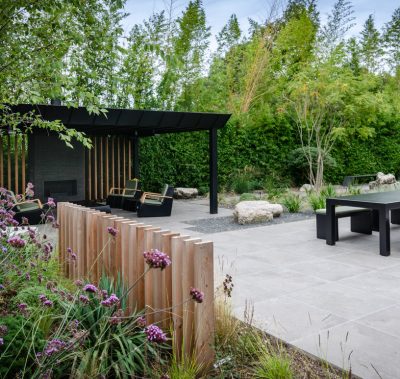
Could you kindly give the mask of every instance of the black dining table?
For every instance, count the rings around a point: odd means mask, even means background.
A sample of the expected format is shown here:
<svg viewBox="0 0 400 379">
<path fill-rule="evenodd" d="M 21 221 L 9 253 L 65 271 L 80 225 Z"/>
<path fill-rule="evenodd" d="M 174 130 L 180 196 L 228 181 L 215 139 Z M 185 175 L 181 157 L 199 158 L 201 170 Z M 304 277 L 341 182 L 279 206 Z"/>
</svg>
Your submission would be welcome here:
<svg viewBox="0 0 400 379">
<path fill-rule="evenodd" d="M 335 215 L 335 206 L 340 205 L 359 207 L 375 210 L 379 215 L 379 237 L 380 255 L 385 256 L 390 256 L 390 211 L 396 209 L 400 209 L 400 191 L 390 191 L 388 192 L 379 192 L 355 195 L 329 198 L 326 199 L 327 231 L 326 243 L 329 245 L 335 245 L 336 228 Z"/>
</svg>

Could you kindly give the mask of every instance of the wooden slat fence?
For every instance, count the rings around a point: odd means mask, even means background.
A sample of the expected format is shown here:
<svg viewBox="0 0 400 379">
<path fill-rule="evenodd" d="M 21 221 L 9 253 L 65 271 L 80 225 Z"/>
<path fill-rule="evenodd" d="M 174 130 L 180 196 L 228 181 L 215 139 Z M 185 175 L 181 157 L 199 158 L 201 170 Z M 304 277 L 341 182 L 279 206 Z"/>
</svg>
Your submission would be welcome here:
<svg viewBox="0 0 400 379">
<path fill-rule="evenodd" d="M 108 136 L 102 136 L 98 137 L 92 137 L 93 148 L 86 150 L 86 200 L 94 200 L 105 199 L 111 187 L 124 187 L 126 180 L 132 178 L 132 142 L 128 137 Z"/>
<path fill-rule="evenodd" d="M 213 345 L 214 339 L 214 283 L 213 246 L 212 242 L 203 242 L 199 239 L 183 235 L 132 220 L 118 217 L 69 203 L 58 203 L 59 241 L 59 251 L 60 263 L 67 277 L 74 279 L 87 279 L 97 284 L 103 271 L 111 277 L 117 278 L 119 272 L 126 287 L 134 286 L 127 299 L 128 310 L 145 309 L 147 323 L 157 323 L 166 331 L 172 327 L 175 346 L 179 355 L 191 356 L 193 353 L 198 362 L 206 367 L 213 363 L 214 357 Z M 163 271 L 153 269 L 144 274 L 147 269 L 142 252 L 156 248 L 171 256 L 172 264 Z M 189 299 L 190 287 L 199 288 L 204 294 L 204 301 L 200 305 Z M 67 251 L 68 246 L 78 255 L 77 262 L 69 261 Z M 110 236 L 107 231 L 108 225 L 119 230 L 115 239 Z"/>
</svg>

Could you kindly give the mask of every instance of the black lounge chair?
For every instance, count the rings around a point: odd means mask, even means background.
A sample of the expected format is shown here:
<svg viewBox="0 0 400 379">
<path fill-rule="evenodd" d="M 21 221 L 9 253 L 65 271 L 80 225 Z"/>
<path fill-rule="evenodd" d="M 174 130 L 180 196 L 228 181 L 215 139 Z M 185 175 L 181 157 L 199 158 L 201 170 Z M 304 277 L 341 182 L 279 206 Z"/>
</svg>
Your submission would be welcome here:
<svg viewBox="0 0 400 379">
<path fill-rule="evenodd" d="M 9 198 L 14 204 L 11 210 L 16 213 L 13 218 L 21 224 L 22 224 L 22 218 L 27 218 L 29 225 L 35 225 L 39 224 L 43 221 L 42 218 L 42 214 L 44 214 L 46 210 L 44 209 L 42 204 L 39 199 L 31 199 L 20 201 L 18 201 L 13 191 L 6 191 Z"/>
<path fill-rule="evenodd" d="M 128 179 L 124 188 L 112 187 L 107 198 L 106 203 L 108 205 L 112 208 L 124 208 L 125 210 L 124 204 L 125 200 L 130 200 L 131 205 L 131 209 L 125 209 L 128 210 L 136 211 L 136 204 L 139 200 L 141 195 L 139 179 Z"/>
<path fill-rule="evenodd" d="M 173 200 L 173 196 L 174 188 L 166 184 L 162 192 L 158 193 L 144 192 L 141 197 L 138 203 L 137 213 L 138 217 L 157 217 L 170 216 L 172 208 Z"/>
</svg>

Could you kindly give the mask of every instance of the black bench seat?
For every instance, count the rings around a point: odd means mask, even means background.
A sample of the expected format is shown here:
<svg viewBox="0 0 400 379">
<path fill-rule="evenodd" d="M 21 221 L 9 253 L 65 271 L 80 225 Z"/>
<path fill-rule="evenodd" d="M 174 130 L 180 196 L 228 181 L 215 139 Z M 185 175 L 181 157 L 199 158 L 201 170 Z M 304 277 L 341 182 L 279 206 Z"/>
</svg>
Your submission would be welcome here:
<svg viewBox="0 0 400 379">
<path fill-rule="evenodd" d="M 351 217 L 351 231 L 357 233 L 368 234 L 372 234 L 373 226 L 372 210 L 365 208 L 345 206 L 337 206 L 335 209 L 336 235 L 336 242 L 339 238 L 338 233 L 338 218 Z M 316 212 L 316 220 L 317 238 L 322 239 L 326 239 L 327 229 L 327 224 L 326 209 L 318 209 Z"/>
</svg>

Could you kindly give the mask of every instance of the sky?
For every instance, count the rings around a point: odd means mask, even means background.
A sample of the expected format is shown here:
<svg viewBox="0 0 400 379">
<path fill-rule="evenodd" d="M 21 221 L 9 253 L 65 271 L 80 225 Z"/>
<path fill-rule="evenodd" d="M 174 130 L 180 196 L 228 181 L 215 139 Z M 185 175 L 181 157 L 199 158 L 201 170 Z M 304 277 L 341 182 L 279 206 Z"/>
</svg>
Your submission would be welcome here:
<svg viewBox="0 0 400 379">
<path fill-rule="evenodd" d="M 219 32 L 226 23 L 231 14 L 235 13 L 239 21 L 242 30 L 247 31 L 249 26 L 248 17 L 260 22 L 267 18 L 273 0 L 203 0 L 203 5 L 206 12 L 207 23 L 211 28 L 211 47 L 214 51 L 216 47 L 215 35 Z M 355 35 L 362 29 L 363 25 L 369 14 L 373 14 L 377 28 L 381 28 L 384 24 L 390 20 L 395 9 L 400 6 L 400 0 L 352 0 L 356 25 L 349 31 L 350 35 Z M 125 11 L 130 14 L 123 22 L 127 34 L 133 25 L 141 22 L 152 14 L 167 8 L 171 0 L 127 0 Z M 336 0 L 317 0 L 318 8 L 322 23 L 326 20 L 327 16 Z M 190 0 L 174 0 L 174 17 L 180 16 L 182 12 Z"/>
</svg>

